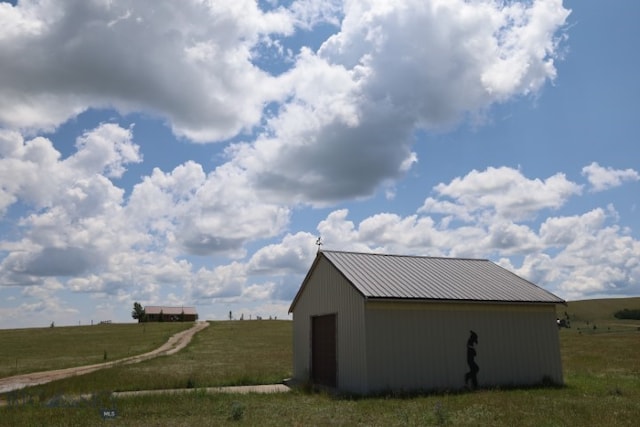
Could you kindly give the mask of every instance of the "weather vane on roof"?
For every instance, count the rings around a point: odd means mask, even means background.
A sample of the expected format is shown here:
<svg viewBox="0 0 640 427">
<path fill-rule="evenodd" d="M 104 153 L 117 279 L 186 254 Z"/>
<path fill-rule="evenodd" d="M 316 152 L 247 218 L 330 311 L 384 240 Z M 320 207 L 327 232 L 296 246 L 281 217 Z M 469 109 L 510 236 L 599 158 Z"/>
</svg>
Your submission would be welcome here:
<svg viewBox="0 0 640 427">
<path fill-rule="evenodd" d="M 318 252 L 320 252 L 321 248 L 321 247 L 323 244 L 321 236 L 319 236 L 316 241 L 315 243 L 318 247 Z"/>
</svg>

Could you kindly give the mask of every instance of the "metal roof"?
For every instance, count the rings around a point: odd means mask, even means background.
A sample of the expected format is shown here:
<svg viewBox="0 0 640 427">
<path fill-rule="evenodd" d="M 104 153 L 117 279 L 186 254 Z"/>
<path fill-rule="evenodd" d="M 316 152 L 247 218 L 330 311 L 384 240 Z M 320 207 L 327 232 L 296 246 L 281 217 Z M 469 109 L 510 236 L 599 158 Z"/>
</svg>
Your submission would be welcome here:
<svg viewBox="0 0 640 427">
<path fill-rule="evenodd" d="M 197 313 L 195 307 L 182 307 L 160 306 L 145 306 L 144 311 L 145 309 L 145 314 L 160 314 L 161 311 L 165 315 L 180 315 L 183 313 L 186 315 L 196 315 Z"/>
<path fill-rule="evenodd" d="M 321 251 L 318 256 L 323 256 L 366 298 L 392 299 L 453 300 L 495 302 L 563 303 L 566 301 L 486 259 L 472 259 L 393 255 L 331 251 Z"/>
</svg>

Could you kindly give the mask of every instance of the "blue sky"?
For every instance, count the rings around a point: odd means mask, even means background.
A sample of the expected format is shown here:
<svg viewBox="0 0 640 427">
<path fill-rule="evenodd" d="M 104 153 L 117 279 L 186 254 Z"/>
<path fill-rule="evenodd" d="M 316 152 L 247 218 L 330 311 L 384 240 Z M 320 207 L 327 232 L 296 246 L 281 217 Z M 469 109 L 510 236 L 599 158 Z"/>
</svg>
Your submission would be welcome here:
<svg viewBox="0 0 640 427">
<path fill-rule="evenodd" d="M 105 320 L 129 322 L 132 304 L 196 306 L 203 320 L 254 316 L 288 318 L 287 309 L 316 253 L 318 235 L 327 249 L 490 259 L 568 300 L 640 295 L 640 151 L 638 147 L 640 83 L 637 78 L 640 2 L 625 0 L 615 2 L 540 0 L 521 2 L 447 0 L 349 1 L 108 1 L 0 3 L 0 234 L 0 328 L 85 324 Z"/>
</svg>

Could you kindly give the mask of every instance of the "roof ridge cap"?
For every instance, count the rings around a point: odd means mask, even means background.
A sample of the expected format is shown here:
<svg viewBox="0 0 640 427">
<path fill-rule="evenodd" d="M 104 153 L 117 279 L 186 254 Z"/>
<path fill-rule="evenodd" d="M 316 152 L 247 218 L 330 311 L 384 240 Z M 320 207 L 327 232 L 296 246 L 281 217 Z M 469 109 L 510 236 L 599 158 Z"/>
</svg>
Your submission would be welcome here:
<svg viewBox="0 0 640 427">
<path fill-rule="evenodd" d="M 422 255 L 400 254 L 373 252 L 352 251 L 332 250 L 322 250 L 319 252 L 324 253 L 349 254 L 356 255 L 382 256 L 389 257 L 419 258 L 424 259 L 432 259 L 455 260 L 480 261 L 484 261 L 493 262 L 486 258 L 455 257 L 438 256 Z"/>
</svg>

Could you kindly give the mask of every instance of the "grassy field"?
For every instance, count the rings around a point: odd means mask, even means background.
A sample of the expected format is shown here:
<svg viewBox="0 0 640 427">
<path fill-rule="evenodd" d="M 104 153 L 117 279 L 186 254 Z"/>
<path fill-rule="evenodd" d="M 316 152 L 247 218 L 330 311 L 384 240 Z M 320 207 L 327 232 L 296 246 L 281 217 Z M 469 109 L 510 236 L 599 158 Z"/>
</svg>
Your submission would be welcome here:
<svg viewBox="0 0 640 427">
<path fill-rule="evenodd" d="M 147 352 L 158 347 L 172 335 L 193 325 L 193 323 L 148 323 L 142 324 L 132 323 L 130 324 L 102 324 L 90 326 L 81 326 L 0 330 L 0 378 L 26 373 L 100 363 Z"/>
<path fill-rule="evenodd" d="M 337 397 L 326 394 L 301 391 L 270 395 L 242 395 L 208 394 L 198 389 L 203 386 L 277 382 L 291 374 L 291 321 L 273 321 L 215 322 L 197 335 L 189 347 L 176 355 L 163 357 L 137 365 L 118 367 L 22 391 L 22 403 L 0 409 L 0 425 L 94 425 L 105 423 L 116 426 L 248 425 L 336 425 L 409 426 L 414 425 L 489 426 L 637 426 L 640 418 L 640 321 L 620 321 L 612 316 L 615 309 L 636 308 L 632 300 L 618 300 L 619 305 L 602 309 L 603 304 L 578 302 L 558 309 L 574 318 L 571 329 L 560 329 L 565 386 L 553 388 L 491 389 L 466 392 L 405 397 L 389 396 L 362 398 Z M 189 394 L 145 396 L 119 399 L 110 399 L 108 391 L 173 387 L 195 387 Z M 92 399 L 72 402 L 59 398 L 61 394 L 76 394 L 94 391 Z M 103 408 L 116 410 L 116 419 L 103 421 L 100 414 Z M 595 307 L 593 312 L 588 311 L 591 304 Z"/>
<path fill-rule="evenodd" d="M 617 319 L 613 316 L 615 312 L 622 309 L 640 309 L 640 297 L 635 298 L 615 299 L 601 299 L 570 302 L 566 306 L 557 306 L 558 318 L 564 318 L 567 314 L 571 323 L 571 328 L 582 332 L 625 331 L 632 329 L 636 329 L 640 325 L 639 321 Z"/>
<path fill-rule="evenodd" d="M 292 323 L 288 321 L 266 321 L 248 321 L 214 322 L 207 328 L 196 334 L 188 347 L 172 356 L 164 356 L 141 363 L 115 367 L 30 388 L 30 392 L 42 399 L 47 399 L 60 394 L 79 394 L 96 392 L 186 388 L 210 386 L 260 384 L 276 383 L 291 375 L 292 345 L 291 341 Z"/>
</svg>

